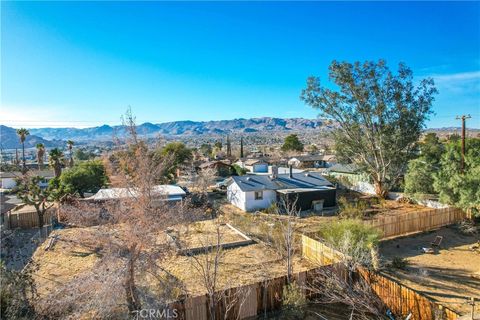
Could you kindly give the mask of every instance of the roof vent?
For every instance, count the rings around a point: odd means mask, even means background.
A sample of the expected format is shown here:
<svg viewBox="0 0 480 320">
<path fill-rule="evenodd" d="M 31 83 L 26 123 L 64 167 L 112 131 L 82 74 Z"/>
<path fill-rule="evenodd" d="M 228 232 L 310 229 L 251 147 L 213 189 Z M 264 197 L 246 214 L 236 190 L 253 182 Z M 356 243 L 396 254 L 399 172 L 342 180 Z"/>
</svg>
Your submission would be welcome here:
<svg viewBox="0 0 480 320">
<path fill-rule="evenodd" d="M 247 177 L 246 180 L 249 181 L 252 179 L 249 177 Z"/>
<path fill-rule="evenodd" d="M 305 173 L 305 177 L 309 177 L 311 175 L 309 173 Z"/>
</svg>

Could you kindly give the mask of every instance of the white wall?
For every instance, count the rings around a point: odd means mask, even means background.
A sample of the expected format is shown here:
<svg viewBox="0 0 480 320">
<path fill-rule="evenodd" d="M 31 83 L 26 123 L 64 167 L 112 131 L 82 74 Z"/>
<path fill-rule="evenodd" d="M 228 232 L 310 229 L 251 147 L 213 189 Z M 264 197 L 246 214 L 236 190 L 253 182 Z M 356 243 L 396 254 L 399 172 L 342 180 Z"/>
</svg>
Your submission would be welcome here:
<svg viewBox="0 0 480 320">
<path fill-rule="evenodd" d="M 16 185 L 15 178 L 2 178 L 1 181 L 1 188 L 7 189 L 11 189 L 15 187 Z"/>
<path fill-rule="evenodd" d="M 1 181 L 1 188 L 6 189 L 13 189 L 17 184 L 15 180 L 17 178 L 2 178 Z M 39 186 L 43 188 L 48 187 L 49 180 L 53 179 L 51 178 L 46 178 L 46 180 L 45 182 L 41 182 L 40 181 Z"/>
<path fill-rule="evenodd" d="M 276 201 L 276 192 L 273 190 L 263 190 L 263 199 L 255 200 L 255 191 L 243 192 L 236 183 L 233 183 L 227 187 L 227 198 L 229 201 L 231 203 L 242 210 L 247 211 L 254 211 L 268 208 L 272 203 Z"/>
</svg>

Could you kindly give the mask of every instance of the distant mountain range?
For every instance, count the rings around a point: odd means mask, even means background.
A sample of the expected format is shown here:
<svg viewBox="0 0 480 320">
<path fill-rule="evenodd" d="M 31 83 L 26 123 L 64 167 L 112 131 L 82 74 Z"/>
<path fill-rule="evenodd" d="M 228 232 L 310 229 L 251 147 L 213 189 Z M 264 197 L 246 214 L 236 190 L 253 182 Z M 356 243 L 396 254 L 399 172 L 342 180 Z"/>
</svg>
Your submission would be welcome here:
<svg viewBox="0 0 480 320">
<path fill-rule="evenodd" d="M 20 143 L 18 135 L 17 137 L 16 129 L 2 125 L 0 125 L 0 147 L 3 149 L 9 149 L 22 148 Z M 25 144 L 25 148 L 30 148 L 34 147 L 39 143 L 43 143 L 47 148 L 61 146 L 65 145 L 64 141 L 56 140 L 52 140 L 52 141 L 45 139 L 42 137 L 31 133 L 31 134 L 26 137 Z"/>
<path fill-rule="evenodd" d="M 265 134 L 276 132 L 300 131 L 305 132 L 316 130 L 325 131 L 330 131 L 337 126 L 329 120 L 321 119 L 287 118 L 287 119 L 267 117 L 259 118 L 198 122 L 200 121 L 179 121 L 156 124 L 144 123 L 138 126 L 139 135 L 150 137 L 161 135 L 168 137 L 207 135 L 248 134 L 252 133 Z M 114 136 L 121 138 L 126 135 L 125 126 L 115 126 L 103 125 L 98 127 L 84 128 L 29 128 L 30 135 L 26 138 L 26 147 L 33 147 L 38 143 L 44 143 L 47 147 L 64 146 L 66 140 L 73 140 L 79 142 L 111 141 Z M 21 148 L 15 128 L 0 125 L 0 144 L 3 149 Z M 440 128 L 438 129 L 428 129 L 427 132 L 436 132 L 441 135 L 458 132 L 459 128 Z M 479 129 L 473 129 L 468 131 L 478 134 Z"/>
<path fill-rule="evenodd" d="M 329 130 L 334 128 L 328 120 L 295 118 L 286 119 L 265 117 L 265 118 L 240 119 L 202 122 L 190 121 L 179 121 L 156 124 L 148 123 L 144 123 L 138 126 L 138 134 L 150 137 L 158 135 L 170 136 L 174 136 L 214 134 L 222 135 L 240 133 L 249 133 L 267 131 L 289 131 L 322 129 Z M 29 129 L 30 133 L 48 140 L 57 139 L 81 141 L 102 141 L 111 140 L 114 135 L 120 137 L 124 136 L 126 132 L 124 126 L 113 126 L 103 125 L 103 126 L 79 129 L 80 128 L 47 128 Z"/>
</svg>

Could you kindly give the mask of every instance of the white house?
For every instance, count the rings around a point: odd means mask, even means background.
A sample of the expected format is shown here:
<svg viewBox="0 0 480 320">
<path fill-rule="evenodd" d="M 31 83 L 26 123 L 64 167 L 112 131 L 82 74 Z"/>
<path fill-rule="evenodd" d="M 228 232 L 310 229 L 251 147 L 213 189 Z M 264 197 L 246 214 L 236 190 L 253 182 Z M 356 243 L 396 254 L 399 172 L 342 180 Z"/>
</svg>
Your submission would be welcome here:
<svg viewBox="0 0 480 320">
<path fill-rule="evenodd" d="M 5 189 L 13 189 L 17 185 L 15 180 L 22 177 L 22 172 L 0 172 L 0 188 Z M 53 170 L 29 170 L 27 174 L 34 176 L 40 176 L 42 177 L 47 181 L 39 183 L 41 187 L 47 187 L 49 181 L 55 177 Z"/>
<path fill-rule="evenodd" d="M 247 169 L 250 173 L 268 173 L 268 170 L 269 164 L 266 160 L 260 159 L 247 159 L 245 160 L 239 160 L 236 164 L 243 168 Z"/>
<path fill-rule="evenodd" d="M 275 172 L 271 175 L 255 175 L 233 176 L 230 180 L 227 187 L 227 199 L 235 206 L 245 211 L 254 211 L 268 208 L 273 203 L 279 200 L 279 196 L 287 196 L 292 199 L 296 200 L 297 207 L 301 210 L 307 210 L 314 209 L 315 204 L 321 202 L 324 207 L 332 207 L 336 205 L 336 187 L 323 177 L 320 173 L 314 172 L 309 172 L 281 174 Z"/>
</svg>

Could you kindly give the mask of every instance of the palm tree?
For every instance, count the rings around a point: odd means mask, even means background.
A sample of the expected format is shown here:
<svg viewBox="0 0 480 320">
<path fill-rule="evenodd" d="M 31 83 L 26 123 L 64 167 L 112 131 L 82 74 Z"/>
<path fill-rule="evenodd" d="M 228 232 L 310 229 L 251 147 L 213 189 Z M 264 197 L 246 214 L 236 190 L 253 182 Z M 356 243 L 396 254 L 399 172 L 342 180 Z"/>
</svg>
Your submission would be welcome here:
<svg viewBox="0 0 480 320">
<path fill-rule="evenodd" d="M 40 171 L 43 168 L 45 152 L 45 148 L 44 144 L 41 143 L 37 143 L 39 144 L 36 144 L 37 153 L 37 157 L 38 167 Z"/>
<path fill-rule="evenodd" d="M 26 165 L 25 152 L 24 143 L 26 139 L 26 137 L 30 134 L 28 130 L 24 128 L 21 128 L 16 130 L 16 132 L 20 139 L 20 141 L 22 145 L 22 155 L 23 159 L 22 166 L 22 172 L 25 173 L 26 171 Z"/>
<path fill-rule="evenodd" d="M 72 140 L 68 140 L 67 143 L 67 147 L 69 151 L 69 166 L 70 168 L 73 167 L 73 159 L 72 150 L 74 143 Z"/>
<path fill-rule="evenodd" d="M 64 156 L 63 152 L 59 149 L 57 148 L 53 148 L 49 153 L 49 165 L 53 167 L 55 175 L 57 178 L 61 175 L 62 169 L 62 164 L 64 161 Z"/>
</svg>

